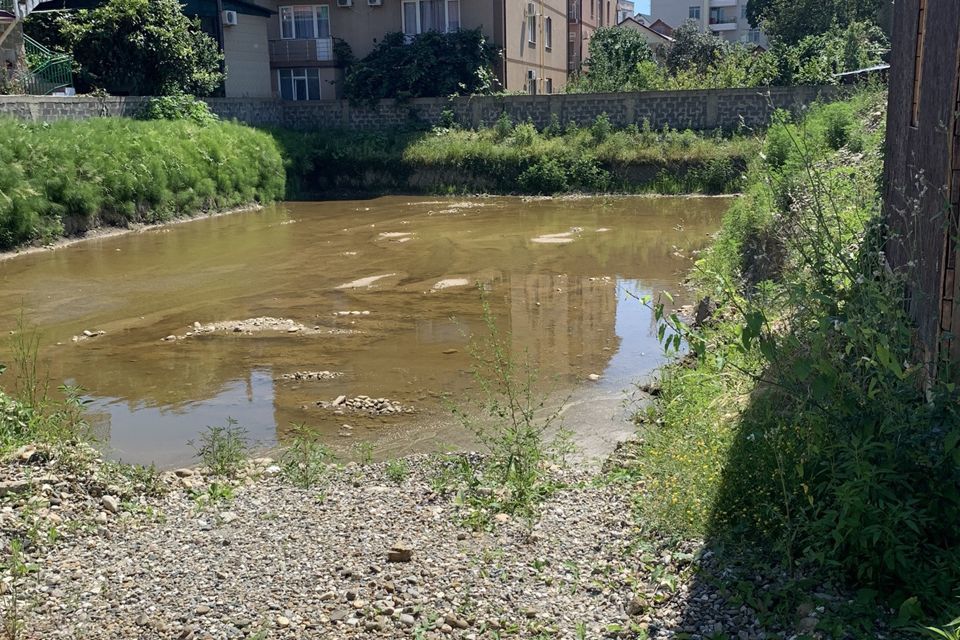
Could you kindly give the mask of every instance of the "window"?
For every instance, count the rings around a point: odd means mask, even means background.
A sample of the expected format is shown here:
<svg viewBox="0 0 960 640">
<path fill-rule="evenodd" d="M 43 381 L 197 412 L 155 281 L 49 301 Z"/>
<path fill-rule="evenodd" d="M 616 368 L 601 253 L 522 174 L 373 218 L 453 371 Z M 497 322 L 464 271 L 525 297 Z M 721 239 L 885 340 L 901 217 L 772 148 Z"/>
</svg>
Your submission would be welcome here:
<svg viewBox="0 0 960 640">
<path fill-rule="evenodd" d="M 547 94 L 552 94 L 553 92 L 553 82 L 552 78 L 546 78 L 545 90 Z"/>
<path fill-rule="evenodd" d="M 709 20 L 710 24 L 725 24 L 735 22 L 734 18 L 726 13 L 725 9 L 721 7 L 722 8 L 714 8 L 710 9 L 710 18 Z"/>
<path fill-rule="evenodd" d="M 547 50 L 552 50 L 552 18 L 548 16 L 545 20 L 544 33 L 544 45 Z"/>
<path fill-rule="evenodd" d="M 748 30 L 746 40 L 750 43 L 755 43 L 755 44 L 760 42 L 760 29 L 753 28 Z"/>
<path fill-rule="evenodd" d="M 286 69 L 278 69 L 278 76 L 281 99 L 286 100 L 294 100 L 298 101 L 311 100 L 319 100 L 321 96 L 319 72 L 319 68 L 290 68 Z"/>
<path fill-rule="evenodd" d="M 528 3 L 527 8 L 527 16 L 526 20 L 527 24 L 527 35 L 528 43 L 532 45 L 536 44 L 537 18 L 536 5 L 533 3 Z"/>
<path fill-rule="evenodd" d="M 748 15 L 748 6 L 745 4 L 741 6 L 741 16 L 740 14 L 741 19 L 747 19 Z"/>
<path fill-rule="evenodd" d="M 689 19 L 701 20 L 701 6 L 690 6 L 688 14 Z"/>
<path fill-rule="evenodd" d="M 300 6 L 283 6 L 279 8 L 281 27 L 281 39 L 325 39 L 330 37 L 329 5 L 302 5 Z"/>
<path fill-rule="evenodd" d="M 460 0 L 403 0 L 402 7 L 403 32 L 409 37 L 430 31 L 451 32 L 460 30 Z"/>
<path fill-rule="evenodd" d="M 527 77 L 526 92 L 530 95 L 537 95 L 537 78 L 536 71 L 532 69 L 528 69 L 527 73 Z"/>
</svg>

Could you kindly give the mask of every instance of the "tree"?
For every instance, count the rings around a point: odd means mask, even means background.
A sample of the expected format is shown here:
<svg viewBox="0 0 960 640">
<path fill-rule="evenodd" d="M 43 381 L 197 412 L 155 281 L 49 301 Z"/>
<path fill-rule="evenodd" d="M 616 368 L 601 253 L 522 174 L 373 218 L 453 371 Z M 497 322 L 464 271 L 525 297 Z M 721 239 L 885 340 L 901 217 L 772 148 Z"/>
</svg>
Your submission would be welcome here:
<svg viewBox="0 0 960 640">
<path fill-rule="evenodd" d="M 344 95 L 353 102 L 370 102 L 386 98 L 406 99 L 420 97 L 432 97 L 489 92 L 493 81 L 492 66 L 499 56 L 499 51 L 488 43 L 480 29 L 445 33 L 433 31 L 416 36 L 410 43 L 403 33 L 388 33 L 368 56 L 350 65 L 346 72 Z"/>
<path fill-rule="evenodd" d="M 108 0 L 92 10 L 81 10 L 60 20 L 59 25 L 61 46 L 71 53 L 78 67 L 76 78 L 79 89 L 102 89 L 114 94 L 147 95 L 168 95 L 182 93 L 209 95 L 221 85 L 224 77 L 221 71 L 222 55 L 215 40 L 201 31 L 199 22 L 184 15 L 178 0 Z"/>
<path fill-rule="evenodd" d="M 806 37 L 824 34 L 835 25 L 844 28 L 854 22 L 864 22 L 878 24 L 884 20 L 886 6 L 890 4 L 890 0 L 749 0 L 747 11 L 748 19 L 752 25 L 762 27 L 770 38 L 789 45 L 797 44 Z"/>
<path fill-rule="evenodd" d="M 694 70 L 702 74 L 713 64 L 725 55 L 729 50 L 731 46 L 729 42 L 710 33 L 703 31 L 695 21 L 689 20 L 680 25 L 671 35 L 675 42 L 667 49 L 662 50 L 662 55 L 668 69 L 671 73 Z"/>
<path fill-rule="evenodd" d="M 592 92 L 608 92 L 621 91 L 631 83 L 631 79 L 635 76 L 639 64 L 653 60 L 653 52 L 641 33 L 633 29 L 622 27 L 605 27 L 596 30 L 589 41 L 589 58 L 585 61 L 586 69 L 583 75 L 582 90 Z M 634 87 L 638 89 L 645 87 Z"/>
</svg>

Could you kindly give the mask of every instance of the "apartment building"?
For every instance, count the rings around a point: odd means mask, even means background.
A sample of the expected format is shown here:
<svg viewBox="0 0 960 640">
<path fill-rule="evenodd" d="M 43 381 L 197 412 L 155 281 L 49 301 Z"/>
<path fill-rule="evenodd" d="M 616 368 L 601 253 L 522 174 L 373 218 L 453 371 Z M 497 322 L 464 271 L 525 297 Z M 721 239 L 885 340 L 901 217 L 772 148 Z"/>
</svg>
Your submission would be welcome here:
<svg viewBox="0 0 960 640">
<path fill-rule="evenodd" d="M 349 44 L 355 57 L 361 58 L 370 53 L 386 33 L 402 32 L 411 37 L 430 31 L 452 32 L 461 29 L 480 28 L 490 41 L 503 50 L 502 59 L 496 72 L 503 90 L 538 94 L 559 92 L 565 84 L 567 77 L 567 42 L 563 36 L 567 16 L 565 0 L 334 0 L 303 4 L 288 0 L 259 0 L 275 13 L 266 26 L 269 55 L 270 80 L 274 94 L 289 100 L 335 99 L 344 74 L 341 62 L 336 59 L 334 43 L 337 38 Z M 227 51 L 227 66 L 231 66 L 231 57 Z"/>
<path fill-rule="evenodd" d="M 676 28 L 688 20 L 696 21 L 701 28 L 729 41 L 766 47 L 768 43 L 763 33 L 758 29 L 752 27 L 747 19 L 747 0 L 651 0 L 651 15 L 653 19 L 661 21 L 672 28 Z"/>
<path fill-rule="evenodd" d="M 617 26 L 621 12 L 632 11 L 633 3 L 613 0 L 568 0 L 568 68 L 571 73 L 577 71 L 589 56 L 589 42 L 594 32 L 600 27 Z"/>
<path fill-rule="evenodd" d="M 616 23 L 618 24 L 629 18 L 633 18 L 636 14 L 635 6 L 635 2 L 628 0 L 619 0 L 617 4 L 617 18 Z"/>
</svg>

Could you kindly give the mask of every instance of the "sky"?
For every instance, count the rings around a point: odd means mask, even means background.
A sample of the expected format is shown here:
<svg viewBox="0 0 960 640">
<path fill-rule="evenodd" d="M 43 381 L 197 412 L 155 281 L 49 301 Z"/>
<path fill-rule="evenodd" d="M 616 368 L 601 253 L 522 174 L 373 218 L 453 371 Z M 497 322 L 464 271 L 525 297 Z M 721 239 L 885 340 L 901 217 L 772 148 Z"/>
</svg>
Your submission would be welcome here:
<svg viewBox="0 0 960 640">
<path fill-rule="evenodd" d="M 635 9 L 638 13 L 645 14 L 650 14 L 650 0 L 637 0 Z"/>
</svg>

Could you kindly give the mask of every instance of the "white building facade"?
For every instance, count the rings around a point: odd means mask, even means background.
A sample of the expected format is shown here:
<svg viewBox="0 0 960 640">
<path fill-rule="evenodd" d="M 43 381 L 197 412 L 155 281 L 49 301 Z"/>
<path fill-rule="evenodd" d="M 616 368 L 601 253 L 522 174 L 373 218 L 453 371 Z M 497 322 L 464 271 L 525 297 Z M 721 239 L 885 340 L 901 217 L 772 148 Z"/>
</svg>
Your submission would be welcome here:
<svg viewBox="0 0 960 640">
<path fill-rule="evenodd" d="M 675 29 L 688 20 L 693 20 L 699 24 L 703 30 L 708 31 L 731 42 L 737 42 L 745 44 L 755 44 L 766 48 L 769 42 L 760 30 L 752 27 L 747 19 L 747 0 L 651 0 L 651 16 L 653 20 L 659 19 Z"/>
</svg>

